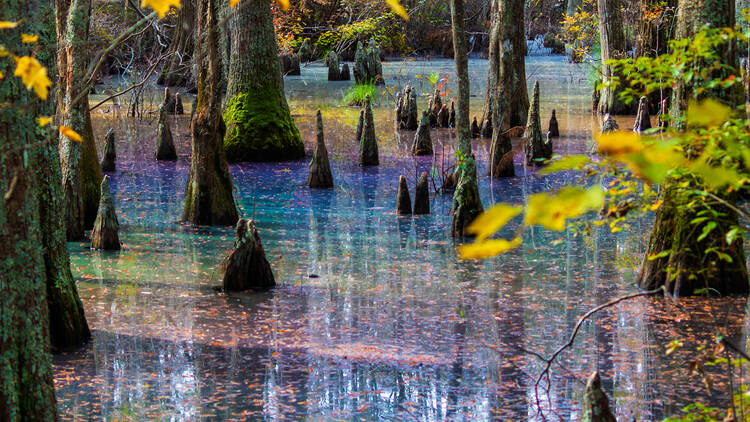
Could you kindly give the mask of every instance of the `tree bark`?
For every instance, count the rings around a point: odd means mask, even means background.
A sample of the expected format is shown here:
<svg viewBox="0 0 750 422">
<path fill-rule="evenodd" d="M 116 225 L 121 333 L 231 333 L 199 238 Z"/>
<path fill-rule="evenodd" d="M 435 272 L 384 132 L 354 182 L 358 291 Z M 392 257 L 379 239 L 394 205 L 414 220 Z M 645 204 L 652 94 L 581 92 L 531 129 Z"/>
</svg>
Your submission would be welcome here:
<svg viewBox="0 0 750 422">
<path fill-rule="evenodd" d="M 224 143 L 228 159 L 232 161 L 279 161 L 304 157 L 304 147 L 298 130 L 291 116 L 285 96 L 269 2 L 265 0 L 245 0 L 228 11 L 235 15 L 228 21 L 231 35 L 231 48 L 224 120 L 227 127 Z"/>
<path fill-rule="evenodd" d="M 196 10 L 194 0 L 182 0 L 178 18 L 172 35 L 172 39 L 170 43 L 169 50 L 172 55 L 163 68 L 157 83 L 169 86 L 184 86 L 191 80 L 191 58 L 193 54 L 194 46 L 194 30 L 196 22 Z"/>
<path fill-rule="evenodd" d="M 598 4 L 601 56 L 601 74 L 602 82 L 606 83 L 616 76 L 623 82 L 622 76 L 613 72 L 612 67 L 606 64 L 606 60 L 628 58 L 626 42 L 622 26 L 621 0 L 599 0 Z M 621 90 L 619 85 L 617 88 L 611 87 L 603 87 L 600 93 L 597 109 L 599 114 L 634 114 L 634 105 L 626 105 L 618 95 Z"/>
<path fill-rule="evenodd" d="M 216 20 L 217 0 L 200 1 L 198 13 L 198 52 L 196 61 L 198 70 L 197 78 L 198 84 L 198 91 L 191 128 L 192 134 L 192 145 L 191 164 L 187 181 L 185 205 L 182 220 L 200 225 L 232 225 L 237 222 L 238 216 L 232 193 L 232 183 L 222 141 L 224 137 L 225 127 L 221 117 L 220 104 L 220 65 L 218 51 Z"/>
<path fill-rule="evenodd" d="M 27 90 L 20 78 L 12 76 L 11 62 L 5 61 L 0 67 L 5 76 L 0 88 L 0 132 L 0 256 L 0 309 L 0 386 L 0 420 L 48 421 L 57 419 L 50 359 L 49 319 L 46 287 L 45 260 L 40 222 L 38 165 L 36 161 L 44 143 L 36 118 L 44 106 L 32 91 Z M 43 2 L 36 0 L 6 0 L 0 10 L 0 21 L 19 21 L 19 27 L 4 34 L 3 44 L 11 53 L 23 56 L 33 54 L 35 44 L 21 44 L 20 33 L 39 34 L 41 30 Z"/>
<path fill-rule="evenodd" d="M 504 110 L 498 107 L 500 113 L 509 113 L 509 127 L 525 126 L 529 105 L 529 98 L 527 88 L 525 68 L 526 40 L 524 29 L 525 10 L 525 0 L 499 0 L 499 12 L 502 20 L 501 35 L 498 40 L 499 46 L 499 65 L 497 93 L 506 98 L 507 106 Z"/>
<path fill-rule="evenodd" d="M 731 244 L 727 244 L 726 235 L 731 227 L 740 225 L 738 215 L 732 208 L 723 204 L 711 205 L 710 209 L 723 215 L 716 223 L 716 227 L 699 241 L 702 231 L 693 221 L 700 211 L 710 207 L 703 201 L 692 202 L 696 199 L 689 191 L 704 189 L 702 181 L 691 176 L 667 180 L 663 190 L 663 204 L 657 212 L 646 255 L 653 258 L 644 260 L 638 278 L 638 286 L 644 289 L 652 289 L 666 284 L 669 293 L 678 296 L 694 295 L 698 289 L 710 289 L 710 293 L 729 294 L 748 294 L 749 288 L 743 238 L 736 238 Z M 693 37 L 706 23 L 716 28 L 734 26 L 734 0 L 680 0 L 678 6 L 676 38 Z M 684 83 L 677 83 L 673 91 L 671 113 L 674 121 L 683 117 L 689 99 L 696 97 L 693 87 Z M 727 89 L 723 88 L 708 90 L 705 95 L 735 106 L 741 102 L 741 87 Z M 730 44 L 717 46 L 723 63 L 737 68 L 737 54 Z M 736 196 L 723 192 L 716 193 L 730 204 L 736 203 Z M 706 252 L 712 249 L 726 255 L 729 259 L 721 259 L 716 252 Z"/>
</svg>

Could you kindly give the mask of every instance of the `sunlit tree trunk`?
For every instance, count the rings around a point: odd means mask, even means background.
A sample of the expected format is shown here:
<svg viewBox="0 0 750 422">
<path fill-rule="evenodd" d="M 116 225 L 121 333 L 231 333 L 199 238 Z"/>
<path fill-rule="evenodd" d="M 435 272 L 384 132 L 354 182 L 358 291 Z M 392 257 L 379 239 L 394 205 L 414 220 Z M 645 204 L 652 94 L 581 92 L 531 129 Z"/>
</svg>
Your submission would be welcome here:
<svg viewBox="0 0 750 422">
<path fill-rule="evenodd" d="M 713 204 L 703 201 L 694 202 L 697 196 L 690 191 L 704 188 L 701 180 L 688 176 L 667 180 L 663 189 L 663 204 L 657 212 L 647 251 L 647 257 L 667 252 L 666 256 L 644 260 L 638 279 L 640 288 L 651 289 L 664 285 L 670 293 L 679 296 L 693 295 L 698 289 L 710 289 L 709 293 L 731 294 L 736 293 L 746 294 L 749 289 L 743 238 L 737 238 L 731 244 L 727 244 L 726 233 L 739 224 L 738 216 L 731 205 L 737 201 L 734 194 L 718 193 L 726 203 Z M 713 27 L 732 27 L 734 23 L 734 0 L 680 0 L 678 7 L 676 39 L 694 36 L 704 25 L 709 24 Z M 680 82 L 674 89 L 671 112 L 674 119 L 683 117 L 689 99 L 696 97 L 692 86 Z M 709 209 L 724 215 L 717 221 L 717 226 L 699 241 L 702 230 L 700 226 L 693 223 L 699 212 Z M 707 91 L 707 95 L 733 106 L 741 102 L 741 88 L 735 87 L 730 89 L 721 88 Z M 717 47 L 723 63 L 737 68 L 738 64 L 736 52 L 732 45 L 723 44 Z M 722 259 L 716 252 L 723 254 L 730 259 Z"/>
<path fill-rule="evenodd" d="M 498 113 L 508 113 L 508 122 L 510 127 L 525 126 L 529 105 L 525 68 L 526 40 L 524 29 L 525 11 L 525 0 L 499 0 L 499 12 L 502 22 L 500 26 L 501 34 L 498 41 L 499 63 L 497 94 L 504 96 L 507 103 L 507 109 L 498 109 Z"/>
<path fill-rule="evenodd" d="M 85 236 L 85 230 L 92 227 L 98 207 L 99 191 L 102 175 L 94 141 L 87 95 L 73 103 L 82 91 L 89 76 L 86 68 L 89 51 L 88 38 L 91 5 L 90 0 L 56 0 L 56 16 L 58 40 L 58 112 L 60 124 L 70 127 L 84 138 L 81 144 L 60 134 L 59 147 L 62 175 L 63 206 L 68 240 L 82 240 Z"/>
<path fill-rule="evenodd" d="M 234 225 L 238 219 L 236 207 L 232 194 L 232 183 L 223 145 L 225 127 L 221 117 L 220 80 L 220 66 L 216 22 L 218 0 L 206 0 L 200 2 L 198 11 L 197 44 L 198 53 L 196 58 L 198 91 L 191 128 L 192 132 L 192 147 L 191 162 L 186 189 L 185 207 L 182 220 L 201 225 Z"/>
<path fill-rule="evenodd" d="M 44 104 L 31 91 L 27 90 L 20 78 L 12 76 L 14 65 L 13 60 L 3 60 L 0 69 L 5 76 L 0 85 L 0 199 L 0 296 L 0 394 L 0 421 L 53 421 L 57 419 L 49 350 L 49 327 L 43 242 L 39 224 L 39 188 L 36 171 L 36 154 L 43 143 L 42 131 L 35 120 Z M 0 11 L 0 21 L 18 21 L 20 27 L 3 32 L 3 45 L 15 55 L 33 55 L 35 44 L 21 44 L 21 33 L 36 34 L 41 32 L 43 3 L 36 0 L 5 0 Z"/>
<path fill-rule="evenodd" d="M 452 209 L 453 214 L 452 229 L 452 235 L 458 237 L 466 235 L 465 230 L 468 226 L 483 210 L 477 182 L 476 162 L 471 151 L 471 135 L 469 119 L 469 92 L 468 58 L 465 34 L 464 5 L 464 0 L 451 0 L 452 31 L 457 79 L 457 92 L 456 129 L 458 140 L 457 148 L 461 161 L 458 167 L 459 175 L 458 184 L 454 193 Z"/>
<path fill-rule="evenodd" d="M 244 0 L 228 12 L 235 15 L 229 19 L 229 31 L 231 46 L 227 92 L 224 113 L 224 119 L 227 129 L 224 144 L 229 161 L 274 161 L 301 158 L 304 154 L 304 147 L 298 130 L 293 120 L 285 97 L 269 0 Z"/>
<path fill-rule="evenodd" d="M 192 57 L 194 46 L 194 32 L 196 20 L 195 0 L 182 0 L 178 18 L 172 35 L 172 39 L 170 43 L 169 52 L 172 53 L 165 64 L 159 77 L 158 83 L 168 86 L 184 86 L 188 81 L 191 70 Z"/>
<path fill-rule="evenodd" d="M 501 19 L 500 17 L 498 0 L 491 0 L 490 17 L 488 60 L 488 76 L 487 87 L 485 93 L 485 99 L 480 122 L 484 136 L 491 135 L 490 128 L 485 126 L 493 126 L 492 116 L 493 106 L 496 101 L 496 90 L 498 78 L 499 66 L 499 52 Z"/>
<path fill-rule="evenodd" d="M 601 55 L 601 81 L 605 83 L 621 75 L 616 75 L 606 61 L 612 59 L 621 59 L 627 57 L 626 42 L 622 26 L 621 8 L 622 4 L 621 0 L 598 0 Z M 602 87 L 597 109 L 600 114 L 631 114 L 635 111 L 632 105 L 627 105 L 619 97 L 620 87 Z"/>
</svg>

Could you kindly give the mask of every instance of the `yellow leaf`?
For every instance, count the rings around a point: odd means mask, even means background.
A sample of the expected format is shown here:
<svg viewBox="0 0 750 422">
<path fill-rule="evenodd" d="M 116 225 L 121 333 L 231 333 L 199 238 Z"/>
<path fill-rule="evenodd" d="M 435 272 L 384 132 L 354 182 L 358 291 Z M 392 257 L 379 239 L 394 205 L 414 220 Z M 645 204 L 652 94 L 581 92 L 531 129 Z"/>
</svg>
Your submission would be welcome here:
<svg viewBox="0 0 750 422">
<path fill-rule="evenodd" d="M 43 117 L 38 117 L 37 120 L 40 127 L 43 127 L 47 125 L 51 122 L 52 119 L 50 117 L 42 116 Z"/>
<path fill-rule="evenodd" d="M 230 7 L 233 7 L 237 5 L 241 0 L 229 0 Z"/>
<path fill-rule="evenodd" d="M 663 203 L 663 200 L 659 200 L 650 206 L 650 210 L 654 211 L 660 208 Z"/>
<path fill-rule="evenodd" d="M 155 11 L 160 19 L 164 18 L 164 17 L 171 7 L 180 8 L 180 0 L 142 0 L 141 7 L 145 7 L 149 6 Z"/>
<path fill-rule="evenodd" d="M 598 185 L 587 189 L 579 187 L 569 186 L 560 190 L 556 193 L 550 194 L 543 192 L 529 196 L 524 222 L 527 225 L 540 225 L 548 229 L 560 231 L 564 230 L 567 219 L 575 218 L 593 209 L 600 209 L 604 203 L 605 193 Z"/>
<path fill-rule="evenodd" d="M 289 9 L 289 0 L 276 0 L 277 4 L 285 11 Z"/>
<path fill-rule="evenodd" d="M 644 149 L 644 145 L 639 134 L 632 132 L 617 131 L 601 134 L 597 137 L 598 151 L 602 153 L 613 155 L 617 155 L 634 153 L 642 151 Z"/>
<path fill-rule="evenodd" d="M 1 71 L 0 74 L 0 79 L 3 79 L 4 75 Z"/>
<path fill-rule="evenodd" d="M 506 252 L 518 246 L 522 243 L 522 239 L 518 237 L 510 241 L 503 239 L 492 239 L 481 242 L 462 245 L 458 247 L 458 251 L 462 259 L 480 259 L 495 256 Z"/>
<path fill-rule="evenodd" d="M 700 103 L 690 102 L 687 112 L 687 123 L 692 126 L 704 127 L 717 126 L 727 121 L 730 117 L 731 112 L 730 108 L 713 99 L 708 99 Z"/>
<path fill-rule="evenodd" d="M 18 23 L 19 22 L 1 21 L 0 22 L 0 29 L 11 29 L 17 27 Z"/>
<path fill-rule="evenodd" d="M 408 21 L 409 19 L 408 13 L 407 13 L 406 9 L 402 6 L 398 0 L 385 0 L 387 4 L 391 9 L 394 13 L 402 17 L 403 19 Z"/>
<path fill-rule="evenodd" d="M 521 207 L 504 204 L 497 204 L 477 217 L 470 225 L 466 232 L 477 235 L 477 241 L 481 241 L 486 239 L 506 224 L 514 217 L 521 213 L 522 209 Z"/>
<path fill-rule="evenodd" d="M 82 142 L 83 140 L 81 136 L 70 127 L 68 126 L 60 126 L 59 129 L 60 133 L 61 133 L 68 138 L 73 141 L 78 142 Z"/>
<path fill-rule="evenodd" d="M 38 97 L 44 100 L 47 98 L 49 88 L 52 84 L 48 77 L 46 68 L 39 63 L 35 58 L 27 56 L 18 58 L 14 57 L 17 65 L 13 76 L 20 76 L 27 89 L 34 89 Z"/>
<path fill-rule="evenodd" d="M 21 35 L 22 43 L 36 43 L 38 40 L 38 35 L 24 34 L 23 32 Z"/>
</svg>

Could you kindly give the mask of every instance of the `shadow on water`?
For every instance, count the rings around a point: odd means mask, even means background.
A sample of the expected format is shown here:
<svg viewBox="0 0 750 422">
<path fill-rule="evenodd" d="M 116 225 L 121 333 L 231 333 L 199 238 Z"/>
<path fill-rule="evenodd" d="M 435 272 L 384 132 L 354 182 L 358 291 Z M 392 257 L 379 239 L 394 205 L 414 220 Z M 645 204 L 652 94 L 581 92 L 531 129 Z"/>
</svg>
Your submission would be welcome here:
<svg viewBox="0 0 750 422">
<path fill-rule="evenodd" d="M 413 158 L 407 153 L 414 133 L 392 134 L 392 105 L 385 92 L 375 111 L 382 165 L 364 169 L 357 166 L 356 108 L 336 106 L 346 84 L 327 84 L 322 66 L 313 65 L 285 81 L 291 107 L 309 150 L 312 146 L 315 109 L 323 108 L 327 142 L 336 188 L 312 191 L 306 187 L 308 161 L 231 164 L 236 200 L 243 216 L 256 219 L 265 250 L 280 285 L 270 293 L 256 296 L 218 293 L 221 263 L 233 246 L 232 227 L 194 228 L 178 224 L 182 210 L 190 150 L 188 117 L 175 117 L 172 128 L 180 160 L 171 164 L 153 161 L 155 119 L 130 120 L 97 113 L 93 118 L 98 141 L 111 126 L 117 130 L 118 170 L 110 176 L 124 245 L 120 253 L 91 252 L 86 243 L 71 243 L 72 266 L 94 338 L 85 348 L 53 357 L 61 419 L 276 420 L 524 420 L 536 418 L 535 378 L 544 365 L 527 350 L 547 356 L 567 340 L 580 315 L 591 307 L 633 290 L 634 273 L 643 253 L 649 221 L 636 221 L 619 233 L 589 224 L 594 216 L 582 219 L 588 235 L 575 231 L 551 232 L 536 228 L 525 231 L 522 246 L 505 255 L 481 261 L 459 261 L 449 235 L 451 194 L 430 193 L 431 215 L 404 217 L 395 214 L 398 177 L 403 173 L 413 195 L 419 173 L 452 166 L 455 137 L 450 129 L 432 131 L 437 156 Z M 618 419 L 658 420 L 697 398 L 724 404 L 720 393 L 709 398 L 699 381 L 685 370 L 690 351 L 722 329 L 746 340 L 745 299 L 682 300 L 679 308 L 662 299 L 640 298 L 603 312 L 583 325 L 579 338 L 552 369 L 550 389 L 542 390 L 540 405 L 561 421 L 579 419 L 584 379 L 598 369 Z M 530 79 L 542 79 L 542 116 L 555 107 L 563 136 L 555 141 L 555 153 L 588 152 L 592 128 L 599 123 L 587 112 L 591 89 L 580 69 L 553 55 L 528 60 Z M 491 181 L 485 174 L 488 139 L 474 141 L 484 206 L 497 202 L 522 203 L 528 195 L 581 181 L 577 175 L 564 173 L 543 177 L 524 167 L 521 153 L 515 159 L 517 178 Z M 436 68 L 453 79 L 451 61 L 386 63 L 387 79 L 405 83 Z M 472 111 L 479 113 L 487 62 L 472 60 Z M 663 346 L 675 338 L 684 339 L 684 350 L 666 357 Z M 501 237 L 511 238 L 518 221 L 501 230 Z M 727 381 L 712 369 L 716 386 Z"/>
</svg>

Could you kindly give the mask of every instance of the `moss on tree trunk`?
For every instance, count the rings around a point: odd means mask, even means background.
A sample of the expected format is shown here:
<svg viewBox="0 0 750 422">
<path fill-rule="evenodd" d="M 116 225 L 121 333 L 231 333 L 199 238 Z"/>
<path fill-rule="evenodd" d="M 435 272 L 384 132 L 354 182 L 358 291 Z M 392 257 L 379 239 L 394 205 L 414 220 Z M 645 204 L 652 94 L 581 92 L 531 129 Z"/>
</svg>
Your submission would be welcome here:
<svg viewBox="0 0 750 422">
<path fill-rule="evenodd" d="M 224 121 L 227 127 L 224 142 L 227 157 L 231 162 L 244 161 L 277 161 L 301 158 L 304 154 L 304 147 L 298 130 L 292 118 L 284 93 L 274 29 L 269 2 L 262 0 L 244 0 L 248 3 L 228 11 L 234 14 L 229 21 L 231 36 L 231 46 L 227 91 L 224 115 Z"/>
</svg>

